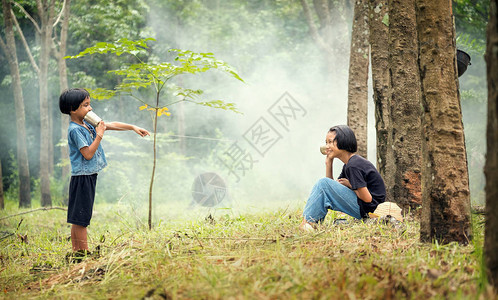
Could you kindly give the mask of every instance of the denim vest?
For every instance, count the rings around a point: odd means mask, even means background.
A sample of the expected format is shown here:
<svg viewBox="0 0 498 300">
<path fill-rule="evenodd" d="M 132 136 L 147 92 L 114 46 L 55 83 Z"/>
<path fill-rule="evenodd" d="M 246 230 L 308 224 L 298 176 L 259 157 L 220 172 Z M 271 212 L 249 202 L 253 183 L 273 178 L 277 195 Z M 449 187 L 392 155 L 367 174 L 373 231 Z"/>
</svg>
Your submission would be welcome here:
<svg viewBox="0 0 498 300">
<path fill-rule="evenodd" d="M 89 130 L 83 126 L 71 121 L 68 130 L 68 139 L 70 162 L 71 162 L 72 176 L 89 175 L 97 173 L 105 167 L 107 166 L 107 163 L 103 149 L 100 143 L 93 157 L 89 160 L 85 159 L 83 155 L 81 154 L 80 149 L 86 146 L 90 146 L 93 142 L 97 135 L 94 127 L 84 120 L 83 122 L 88 126 Z"/>
</svg>

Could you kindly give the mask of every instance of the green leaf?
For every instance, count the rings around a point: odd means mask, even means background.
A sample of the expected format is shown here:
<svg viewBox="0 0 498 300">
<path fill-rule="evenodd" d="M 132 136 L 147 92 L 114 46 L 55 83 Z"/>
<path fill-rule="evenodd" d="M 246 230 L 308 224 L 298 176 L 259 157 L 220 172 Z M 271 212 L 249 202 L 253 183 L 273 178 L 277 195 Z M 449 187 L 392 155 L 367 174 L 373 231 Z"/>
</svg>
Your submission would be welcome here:
<svg viewBox="0 0 498 300">
<path fill-rule="evenodd" d="M 212 101 L 200 102 L 195 102 L 196 104 L 213 108 L 226 110 L 230 110 L 236 113 L 243 114 L 239 111 L 238 111 L 234 103 L 225 103 L 224 101 L 220 100 L 210 100 Z"/>
<path fill-rule="evenodd" d="M 103 88 L 89 89 L 87 87 L 88 92 L 89 92 L 91 97 L 97 100 L 104 100 L 109 99 L 115 96 L 116 92 L 115 90 L 108 90 Z"/>
<path fill-rule="evenodd" d="M 243 82 L 242 78 L 237 74 L 233 68 L 223 61 L 216 59 L 212 53 L 208 52 L 202 52 L 198 53 L 188 50 L 174 49 L 170 49 L 169 52 L 177 54 L 173 62 L 159 62 L 157 58 L 150 59 L 150 54 L 145 49 L 149 48 L 147 42 L 156 40 L 150 38 L 134 41 L 123 38 L 113 43 L 99 42 L 94 46 L 86 49 L 74 56 L 68 56 L 68 58 L 78 58 L 88 55 L 109 53 L 119 56 L 126 54 L 133 56 L 137 59 L 137 63 L 127 65 L 123 65 L 120 69 L 108 71 L 108 73 L 122 77 L 119 84 L 116 85 L 113 90 L 100 89 L 92 90 L 92 97 L 99 99 L 108 99 L 112 97 L 117 93 L 128 94 L 145 104 L 146 102 L 136 97 L 132 92 L 142 89 L 149 89 L 154 88 L 156 93 L 160 93 L 167 82 L 171 79 L 182 74 L 196 74 L 205 72 L 211 69 L 217 69 L 222 72 L 226 73 Z M 204 102 L 200 102 L 194 101 L 204 92 L 201 90 L 196 90 L 183 88 L 172 85 L 167 87 L 170 93 L 183 100 L 193 102 L 199 105 L 220 109 L 229 110 L 240 113 L 233 103 L 226 103 L 220 100 L 216 100 Z M 166 114 L 170 114 L 160 110 L 159 115 Z M 138 57 L 143 55 L 147 59 L 142 59 Z"/>
<path fill-rule="evenodd" d="M 389 17 L 388 13 L 386 13 L 383 18 L 382 21 L 383 24 L 389 27 Z"/>
<path fill-rule="evenodd" d="M 125 38 L 123 38 L 113 43 L 100 42 L 95 45 L 84 50 L 78 54 L 73 56 L 68 56 L 64 57 L 72 59 L 82 57 L 87 55 L 96 54 L 104 54 L 108 52 L 115 54 L 118 56 L 120 56 L 125 53 L 135 56 L 141 53 L 145 53 L 147 51 L 143 50 L 148 48 L 147 42 L 156 40 L 152 38 L 148 38 L 136 41 L 132 41 Z"/>
</svg>

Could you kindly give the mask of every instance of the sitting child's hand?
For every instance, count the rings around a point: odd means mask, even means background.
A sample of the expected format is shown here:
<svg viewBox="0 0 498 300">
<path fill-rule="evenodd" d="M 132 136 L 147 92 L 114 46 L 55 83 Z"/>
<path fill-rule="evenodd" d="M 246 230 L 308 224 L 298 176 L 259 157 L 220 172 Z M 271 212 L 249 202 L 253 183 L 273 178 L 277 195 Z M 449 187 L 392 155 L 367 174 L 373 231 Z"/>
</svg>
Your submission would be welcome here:
<svg viewBox="0 0 498 300">
<path fill-rule="evenodd" d="M 337 180 L 338 182 L 347 187 L 351 189 L 352 187 L 348 179 L 344 178 L 341 178 Z"/>
</svg>

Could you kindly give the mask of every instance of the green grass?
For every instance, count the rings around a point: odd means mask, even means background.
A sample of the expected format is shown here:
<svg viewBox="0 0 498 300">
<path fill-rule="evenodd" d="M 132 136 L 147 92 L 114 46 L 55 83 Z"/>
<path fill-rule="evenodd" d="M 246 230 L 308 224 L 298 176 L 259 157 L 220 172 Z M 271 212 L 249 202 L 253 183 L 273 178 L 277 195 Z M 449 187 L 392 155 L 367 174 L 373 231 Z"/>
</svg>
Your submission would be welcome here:
<svg viewBox="0 0 498 300">
<path fill-rule="evenodd" d="M 56 210 L 36 212 L 0 221 L 0 276 L 1 298 L 12 299 L 38 298 L 81 299 L 89 297 L 99 299 L 184 299 L 216 299 L 220 298 L 247 299 L 441 299 L 491 299 L 497 297 L 483 281 L 482 262 L 482 216 L 474 216 L 474 230 L 475 242 L 467 246 L 455 245 L 423 244 L 419 242 L 419 224 L 414 221 L 405 221 L 406 230 L 393 228 L 389 225 L 354 223 L 336 226 L 331 222 L 335 215 L 331 213 L 317 231 L 303 234 L 298 228 L 301 218 L 299 209 L 266 209 L 264 213 L 242 209 L 238 212 L 228 209 L 207 210 L 196 208 L 187 216 L 175 216 L 178 205 L 156 207 L 156 211 L 166 211 L 161 220 L 156 215 L 156 225 L 152 231 L 146 230 L 143 211 L 132 210 L 122 205 L 97 205 L 89 232 L 90 249 L 101 246 L 102 254 L 101 258 L 90 258 L 79 264 L 67 264 L 64 259 L 71 246 L 69 225 L 65 223 L 65 212 Z M 17 209 L 10 208 L 0 213 L 0 217 L 18 213 Z M 27 236 L 27 243 L 20 237 Z"/>
</svg>

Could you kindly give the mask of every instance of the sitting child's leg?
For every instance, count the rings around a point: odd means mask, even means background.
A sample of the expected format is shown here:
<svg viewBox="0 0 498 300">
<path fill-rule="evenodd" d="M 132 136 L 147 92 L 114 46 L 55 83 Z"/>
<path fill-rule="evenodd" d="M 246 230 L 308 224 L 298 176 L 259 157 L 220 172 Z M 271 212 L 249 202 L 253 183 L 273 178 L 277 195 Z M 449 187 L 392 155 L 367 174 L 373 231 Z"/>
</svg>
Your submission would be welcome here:
<svg viewBox="0 0 498 300">
<path fill-rule="evenodd" d="M 317 223 L 323 221 L 329 209 L 343 212 L 358 219 L 361 218 L 359 206 L 357 202 L 357 196 L 352 190 L 344 186 L 336 181 L 329 178 L 321 178 L 315 185 L 312 190 L 309 198 L 306 204 L 303 214 L 304 220 L 309 223 Z"/>
</svg>

